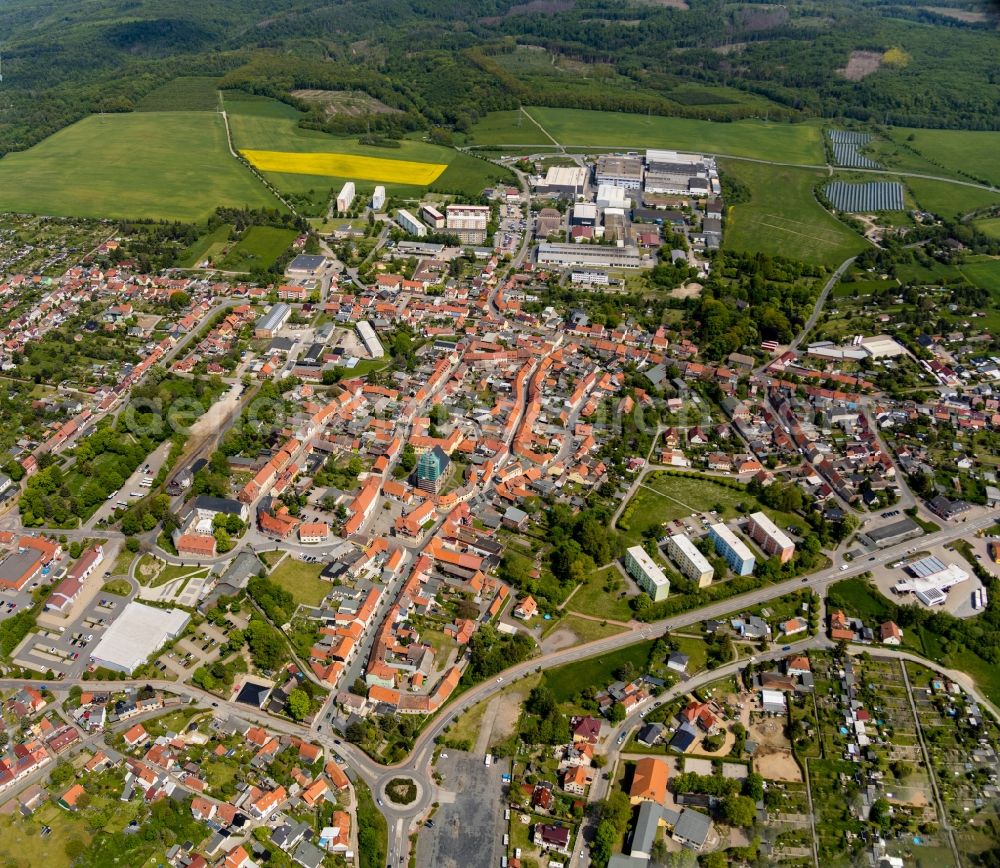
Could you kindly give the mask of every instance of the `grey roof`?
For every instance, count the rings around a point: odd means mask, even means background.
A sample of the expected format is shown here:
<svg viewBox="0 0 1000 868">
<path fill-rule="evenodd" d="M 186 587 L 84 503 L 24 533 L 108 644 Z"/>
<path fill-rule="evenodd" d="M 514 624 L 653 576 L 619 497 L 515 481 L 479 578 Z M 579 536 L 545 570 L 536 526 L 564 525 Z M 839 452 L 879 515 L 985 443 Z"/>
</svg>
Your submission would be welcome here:
<svg viewBox="0 0 1000 868">
<path fill-rule="evenodd" d="M 250 552 L 244 550 L 232 561 L 222 574 L 220 578 L 220 583 L 226 583 L 238 588 L 244 587 L 250 578 L 258 574 L 262 565 L 256 556 Z"/>
<path fill-rule="evenodd" d="M 288 271 L 301 270 L 314 271 L 323 265 L 325 257 L 321 255 L 314 255 L 300 254 L 293 259 L 288 266 Z"/>
<path fill-rule="evenodd" d="M 207 495 L 200 495 L 195 500 L 193 505 L 195 509 L 210 511 L 218 513 L 241 515 L 246 508 L 244 504 L 237 500 L 229 498 L 223 498 Z"/>
<path fill-rule="evenodd" d="M 301 841 L 295 850 L 293 856 L 293 861 L 305 868 L 318 868 L 322 865 L 324 858 L 324 853 L 317 847 L 306 841 Z"/>
<path fill-rule="evenodd" d="M 703 845 L 711 828 L 711 819 L 706 815 L 694 810 L 686 808 L 680 812 L 680 816 L 674 827 L 674 835 L 699 846 Z"/>
<path fill-rule="evenodd" d="M 649 860 L 635 856 L 619 854 L 612 855 L 607 864 L 607 868 L 644 868 L 649 865 Z"/>
<path fill-rule="evenodd" d="M 649 853 L 656 838 L 659 823 L 663 816 L 663 808 L 659 804 L 649 801 L 643 801 L 639 808 L 631 843 L 630 852 Z"/>
</svg>

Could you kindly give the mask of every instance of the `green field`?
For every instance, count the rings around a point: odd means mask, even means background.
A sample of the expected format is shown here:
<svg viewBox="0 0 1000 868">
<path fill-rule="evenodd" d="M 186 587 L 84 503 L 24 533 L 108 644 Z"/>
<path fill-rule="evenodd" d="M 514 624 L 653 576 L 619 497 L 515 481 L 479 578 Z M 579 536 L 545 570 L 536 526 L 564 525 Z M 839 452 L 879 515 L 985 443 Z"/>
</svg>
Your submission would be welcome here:
<svg viewBox="0 0 1000 868">
<path fill-rule="evenodd" d="M 223 123 L 220 116 L 202 112 L 153 112 L 92 116 L 60 131 L 27 151 L 9 154 L 0 160 L 0 211 L 97 218 L 145 218 L 190 221 L 206 219 L 218 206 L 281 208 L 280 204 L 228 151 Z"/>
<path fill-rule="evenodd" d="M 569 631 L 576 637 L 572 645 L 578 645 L 594 641 L 624 632 L 628 628 L 571 614 L 551 623 L 553 624 L 542 634 L 546 636 L 561 630 Z"/>
<path fill-rule="evenodd" d="M 272 99 L 231 92 L 225 94 L 225 103 L 235 147 L 240 150 L 259 150 L 304 153 L 333 153 L 427 163 L 446 164 L 449 168 L 433 183 L 432 188 L 475 196 L 501 176 L 513 180 L 505 171 L 484 161 L 449 148 L 408 138 L 401 140 L 399 148 L 361 145 L 356 138 L 335 137 L 323 132 L 299 127 L 298 122 L 302 114 L 293 107 Z M 357 179 L 300 174 L 268 172 L 267 176 L 278 188 L 299 194 L 338 189 L 344 181 Z M 384 184 L 388 194 L 405 197 L 420 196 L 426 188 L 412 185 Z M 374 181 L 355 181 L 359 195 L 366 195 L 377 185 Z"/>
<path fill-rule="evenodd" d="M 552 141 L 530 119 L 534 120 L 563 146 L 590 148 L 659 148 L 689 150 L 793 163 L 819 165 L 825 162 L 821 129 L 818 123 L 790 124 L 748 120 L 726 123 L 688 119 L 571 109 L 532 107 L 527 110 L 530 116 L 519 119 L 516 111 L 491 113 L 473 128 L 471 139 L 475 144 L 552 145 Z"/>
<path fill-rule="evenodd" d="M 653 643 L 648 641 L 635 644 L 618 650 L 549 670 L 544 675 L 544 683 L 552 692 L 557 702 L 568 702 L 587 686 L 600 690 L 614 679 L 613 672 L 627 662 L 631 662 L 637 671 L 644 671 Z"/>
<path fill-rule="evenodd" d="M 995 193 L 987 190 L 940 181 L 912 177 L 905 180 L 919 208 L 938 214 L 943 217 L 952 217 L 974 211 L 1000 202 L 1000 192 Z"/>
<path fill-rule="evenodd" d="M 251 226 L 240 240 L 216 266 L 225 271 L 243 272 L 268 269 L 280 255 L 286 251 L 297 235 L 293 230 L 264 226 Z"/>
<path fill-rule="evenodd" d="M 615 565 L 594 571 L 575 592 L 567 604 L 567 610 L 587 615 L 621 621 L 629 621 L 632 617 L 632 610 L 629 604 L 629 597 L 620 595 L 628 590 L 628 585 Z M 609 578 L 618 590 L 612 593 L 605 592 L 604 588 Z"/>
<path fill-rule="evenodd" d="M 268 578 L 290 593 L 297 603 L 309 606 L 317 606 L 331 590 L 331 584 L 319 577 L 324 564 L 309 564 L 287 557 Z"/>
<path fill-rule="evenodd" d="M 225 245 L 229 238 L 234 227 L 229 224 L 223 224 L 211 232 L 207 233 L 191 245 L 183 254 L 179 256 L 176 265 L 182 268 L 193 268 L 206 259 L 214 261 Z"/>
<path fill-rule="evenodd" d="M 1000 298 L 1000 259 L 983 256 L 971 256 L 959 266 L 959 271 L 972 283 L 992 292 Z"/>
<path fill-rule="evenodd" d="M 815 198 L 812 187 L 826 175 L 820 171 L 730 160 L 720 160 L 720 173 L 727 174 L 748 187 L 751 196 L 748 202 L 729 207 L 723 242 L 725 248 L 738 251 L 750 251 L 783 256 L 808 262 L 833 266 L 865 249 L 866 243 L 861 237 L 826 211 Z"/>
<path fill-rule="evenodd" d="M 994 185 L 1000 186 L 1000 131 L 976 131 L 937 129 L 898 129 L 895 137 L 905 136 L 906 143 L 929 161 L 952 171 L 962 170 L 965 175 L 982 179 Z"/>
<path fill-rule="evenodd" d="M 979 231 L 992 238 L 996 239 L 1000 239 L 1000 217 L 992 217 L 974 221 L 974 224 Z"/>
<path fill-rule="evenodd" d="M 186 76 L 173 79 L 147 94 L 137 105 L 137 111 L 216 111 L 219 107 L 219 99 L 217 87 L 218 81 L 215 77 Z"/>
</svg>

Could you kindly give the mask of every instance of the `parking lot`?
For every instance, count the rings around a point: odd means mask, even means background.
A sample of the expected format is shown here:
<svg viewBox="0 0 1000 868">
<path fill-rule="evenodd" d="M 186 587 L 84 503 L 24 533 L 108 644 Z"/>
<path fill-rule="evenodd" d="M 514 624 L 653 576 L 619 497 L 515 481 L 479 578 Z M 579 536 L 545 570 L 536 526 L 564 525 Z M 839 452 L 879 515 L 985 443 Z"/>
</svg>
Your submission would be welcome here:
<svg viewBox="0 0 1000 868">
<path fill-rule="evenodd" d="M 168 440 L 150 454 L 146 462 L 142 463 L 117 492 L 113 493 L 96 511 L 87 523 L 87 527 L 93 527 L 103 519 L 109 519 L 115 511 L 122 510 L 131 506 L 143 496 L 148 495 L 151 491 L 151 485 L 143 485 L 144 481 L 152 481 L 159 472 L 160 468 L 169 454 L 171 444 Z"/>
<path fill-rule="evenodd" d="M 508 764 L 500 761 L 486 768 L 483 757 L 462 752 L 449 750 L 442 753 L 436 767 L 443 777 L 439 795 L 440 807 L 432 817 L 433 827 L 421 828 L 417 849 L 417 865 L 434 865 L 438 868 L 468 868 L 472 866 L 499 866 L 503 850 L 504 810 L 506 802 L 501 778 Z"/>
<path fill-rule="evenodd" d="M 83 673 L 89 663 L 90 655 L 106 629 L 119 614 L 128 601 L 126 597 L 99 592 L 84 606 L 83 610 L 75 620 L 56 626 L 58 619 L 42 618 L 39 623 L 39 632 L 30 635 L 15 656 L 14 662 L 18 665 L 43 672 L 50 668 L 57 676 L 78 677 Z"/>
</svg>

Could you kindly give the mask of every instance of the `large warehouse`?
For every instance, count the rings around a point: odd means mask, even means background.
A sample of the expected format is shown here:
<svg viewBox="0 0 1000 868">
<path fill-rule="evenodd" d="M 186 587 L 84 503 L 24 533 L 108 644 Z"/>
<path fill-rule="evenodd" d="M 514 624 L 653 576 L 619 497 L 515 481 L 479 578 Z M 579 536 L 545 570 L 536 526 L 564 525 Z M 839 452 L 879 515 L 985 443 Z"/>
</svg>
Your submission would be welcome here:
<svg viewBox="0 0 1000 868">
<path fill-rule="evenodd" d="M 189 613 L 179 609 L 159 609 L 134 601 L 129 603 L 100 640 L 91 655 L 93 665 L 130 674 L 168 641 L 180 635 L 190 619 Z"/>
</svg>

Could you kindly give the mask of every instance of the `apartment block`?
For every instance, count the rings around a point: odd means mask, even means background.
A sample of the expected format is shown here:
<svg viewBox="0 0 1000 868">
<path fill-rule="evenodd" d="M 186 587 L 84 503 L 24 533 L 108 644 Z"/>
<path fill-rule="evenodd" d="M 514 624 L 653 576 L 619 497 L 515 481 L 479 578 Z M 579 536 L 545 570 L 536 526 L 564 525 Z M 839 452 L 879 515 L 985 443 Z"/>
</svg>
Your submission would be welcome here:
<svg viewBox="0 0 1000 868">
<path fill-rule="evenodd" d="M 683 575 L 698 583 L 699 587 L 705 587 L 711 583 L 713 576 L 713 569 L 706 558 L 686 535 L 679 533 L 669 537 L 667 545 L 667 553 L 678 567 Z"/>
<path fill-rule="evenodd" d="M 661 569 L 641 546 L 634 546 L 627 549 L 624 562 L 626 570 L 636 581 L 640 587 L 650 595 L 654 602 L 666 599 L 669 593 L 670 582 Z"/>
<path fill-rule="evenodd" d="M 781 563 L 785 563 L 793 557 L 795 550 L 795 546 L 791 539 L 763 512 L 757 512 L 749 515 L 748 534 L 754 542 L 758 544 L 765 553 L 771 556 L 778 556 Z"/>
<path fill-rule="evenodd" d="M 741 540 L 723 523 L 719 522 L 710 526 L 709 534 L 714 543 L 716 552 L 726 560 L 732 570 L 739 575 L 750 575 L 755 567 L 755 557 L 746 544 Z"/>
</svg>

